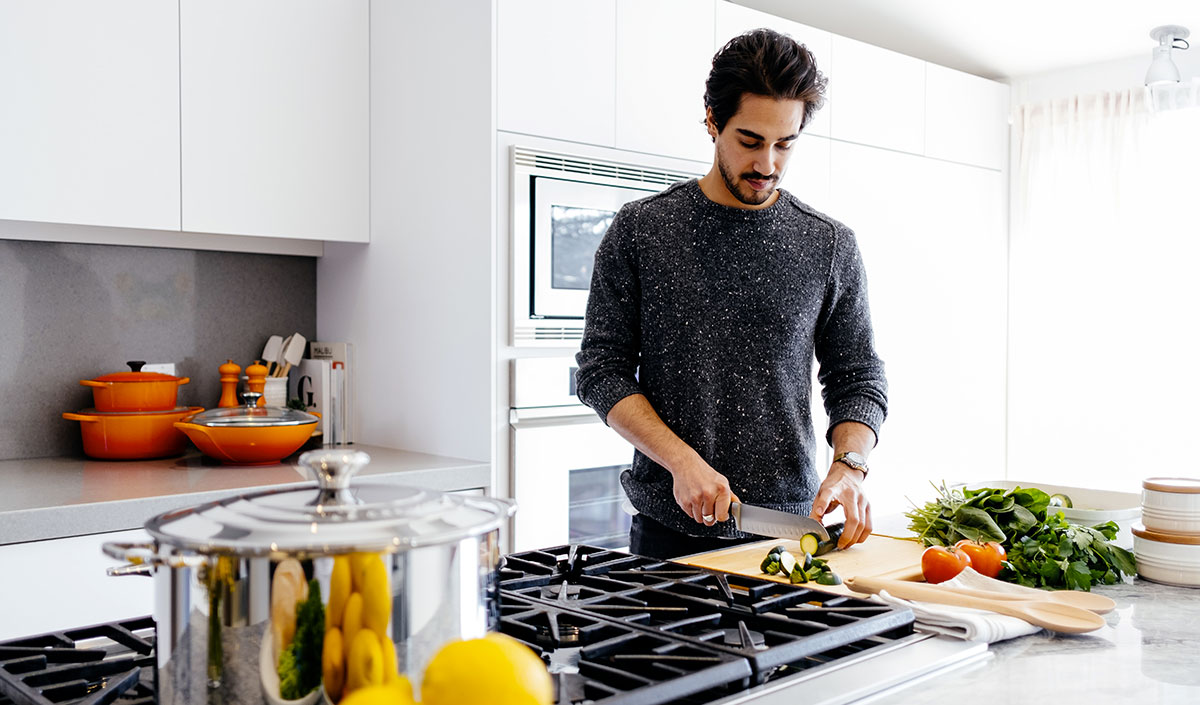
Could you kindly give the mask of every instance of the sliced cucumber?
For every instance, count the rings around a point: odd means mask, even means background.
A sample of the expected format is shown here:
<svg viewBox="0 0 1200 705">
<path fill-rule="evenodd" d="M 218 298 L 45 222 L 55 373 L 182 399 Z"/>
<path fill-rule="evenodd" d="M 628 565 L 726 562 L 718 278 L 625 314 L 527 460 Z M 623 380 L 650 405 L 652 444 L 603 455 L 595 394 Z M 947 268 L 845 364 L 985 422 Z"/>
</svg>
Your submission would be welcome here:
<svg viewBox="0 0 1200 705">
<path fill-rule="evenodd" d="M 813 533 L 805 533 L 799 540 L 800 548 L 806 553 L 811 554 L 815 554 L 819 547 L 820 541 L 819 537 Z"/>
<path fill-rule="evenodd" d="M 826 541 L 820 542 L 818 549 L 812 553 L 815 556 L 819 556 L 837 549 L 838 542 L 844 529 L 844 523 L 840 522 L 827 527 L 826 528 L 830 538 Z"/>
<path fill-rule="evenodd" d="M 825 569 L 819 566 L 814 565 L 805 571 L 807 578 L 814 581 L 818 579 L 820 575 L 827 571 Z"/>
<path fill-rule="evenodd" d="M 779 561 L 781 565 L 782 571 L 785 575 L 790 575 L 797 562 L 795 557 L 788 551 L 784 550 L 779 555 Z"/>
<path fill-rule="evenodd" d="M 833 586 L 842 584 L 842 580 L 837 574 L 830 571 L 823 571 L 817 576 L 816 581 L 819 585 Z"/>
<path fill-rule="evenodd" d="M 777 554 L 768 554 L 764 559 L 760 565 L 760 568 L 763 573 L 772 574 L 777 573 L 780 567 Z"/>
<path fill-rule="evenodd" d="M 788 576 L 791 584 L 800 584 L 808 582 L 809 579 L 805 571 L 798 562 Z"/>
<path fill-rule="evenodd" d="M 812 567 L 814 560 L 810 553 L 806 552 L 802 561 L 798 560 L 798 564 L 802 564 L 803 570 L 807 570 Z"/>
<path fill-rule="evenodd" d="M 784 545 L 780 544 L 775 546 L 770 549 L 769 553 L 777 555 L 781 553 L 786 549 Z"/>
</svg>

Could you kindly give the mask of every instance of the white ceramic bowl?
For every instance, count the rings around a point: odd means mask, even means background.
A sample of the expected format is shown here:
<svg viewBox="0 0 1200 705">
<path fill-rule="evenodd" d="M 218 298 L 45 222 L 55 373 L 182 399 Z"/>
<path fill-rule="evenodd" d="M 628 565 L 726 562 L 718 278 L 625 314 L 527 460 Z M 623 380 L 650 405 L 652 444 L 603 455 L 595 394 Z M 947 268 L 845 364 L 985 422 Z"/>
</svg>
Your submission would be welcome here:
<svg viewBox="0 0 1200 705">
<path fill-rule="evenodd" d="M 1195 518 L 1200 518 L 1200 479 L 1192 478 L 1174 478 L 1156 477 L 1143 480 L 1142 507 L 1146 509 L 1188 513 Z"/>
<path fill-rule="evenodd" d="M 1200 514 L 1193 514 L 1185 512 L 1173 512 L 1148 508 L 1142 510 L 1142 522 L 1146 529 L 1154 531 L 1178 534 L 1200 535 Z"/>
<path fill-rule="evenodd" d="M 1139 524 L 1135 524 L 1132 529 L 1134 549 L 1139 575 L 1149 580 L 1183 586 L 1200 587 L 1200 536 L 1178 535 L 1164 534 L 1150 530 Z"/>
</svg>

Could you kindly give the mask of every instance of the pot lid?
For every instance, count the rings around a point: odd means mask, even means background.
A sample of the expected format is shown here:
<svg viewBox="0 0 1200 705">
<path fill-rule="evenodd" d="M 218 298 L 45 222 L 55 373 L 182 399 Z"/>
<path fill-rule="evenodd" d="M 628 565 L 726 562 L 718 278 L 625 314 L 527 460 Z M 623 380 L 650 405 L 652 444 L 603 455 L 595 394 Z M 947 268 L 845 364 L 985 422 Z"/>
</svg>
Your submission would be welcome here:
<svg viewBox="0 0 1200 705">
<path fill-rule="evenodd" d="M 1196 494 L 1200 493 L 1200 479 L 1196 478 L 1168 477 L 1155 477 L 1145 479 L 1142 484 L 1144 489 L 1170 493 L 1191 494 Z"/>
<path fill-rule="evenodd" d="M 80 411 L 79 414 L 86 415 L 109 417 L 140 416 L 142 417 L 151 416 L 164 416 L 186 414 L 191 413 L 195 414 L 205 410 L 200 406 L 179 406 L 169 410 L 135 411 L 101 411 L 94 408 L 87 408 Z"/>
<path fill-rule="evenodd" d="M 207 427 L 266 427 L 303 425 L 315 423 L 319 420 L 317 416 L 295 409 L 281 407 L 257 406 L 258 400 L 263 396 L 259 392 L 243 392 L 244 405 L 237 407 L 214 408 L 191 417 L 184 421 Z"/>
<path fill-rule="evenodd" d="M 94 378 L 95 382 L 152 382 L 179 381 L 181 377 L 155 372 L 142 372 L 141 368 L 145 365 L 145 361 L 127 361 L 126 365 L 130 367 L 132 371 L 107 374 Z"/>
<path fill-rule="evenodd" d="M 516 510 L 512 502 L 480 496 L 459 495 L 390 484 L 350 483 L 350 478 L 371 461 L 365 452 L 327 449 L 306 452 L 299 460 L 317 479 L 317 486 L 267 490 L 158 515 L 147 522 L 144 527 L 159 542 L 202 554 L 231 553 L 246 557 L 278 554 L 315 555 L 356 551 L 393 552 L 425 546 L 449 544 L 496 529 Z"/>
</svg>

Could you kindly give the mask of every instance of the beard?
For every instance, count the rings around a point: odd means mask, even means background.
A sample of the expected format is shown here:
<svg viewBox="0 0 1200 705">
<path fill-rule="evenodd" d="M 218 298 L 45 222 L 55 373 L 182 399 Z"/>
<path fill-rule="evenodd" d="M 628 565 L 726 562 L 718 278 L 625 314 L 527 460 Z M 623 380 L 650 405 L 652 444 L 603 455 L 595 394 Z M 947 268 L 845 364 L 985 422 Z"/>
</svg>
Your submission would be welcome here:
<svg viewBox="0 0 1200 705">
<path fill-rule="evenodd" d="M 747 205 L 756 206 L 764 203 L 777 191 L 773 187 L 778 181 L 778 176 L 765 176 L 752 171 L 735 177 L 719 150 L 717 160 L 718 168 L 727 189 L 738 201 Z M 757 191 L 749 186 L 745 181 L 750 179 L 769 182 L 772 188 L 764 191 Z"/>
</svg>

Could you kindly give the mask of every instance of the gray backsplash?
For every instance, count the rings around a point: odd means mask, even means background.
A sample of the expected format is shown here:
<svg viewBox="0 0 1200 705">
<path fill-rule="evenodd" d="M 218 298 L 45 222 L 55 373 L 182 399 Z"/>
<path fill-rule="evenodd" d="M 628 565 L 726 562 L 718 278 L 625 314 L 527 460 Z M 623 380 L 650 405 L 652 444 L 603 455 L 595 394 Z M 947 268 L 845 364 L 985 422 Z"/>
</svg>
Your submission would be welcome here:
<svg viewBox="0 0 1200 705">
<path fill-rule="evenodd" d="M 0 459 L 83 455 L 79 423 L 62 419 L 60 414 L 92 406 L 92 393 L 78 381 L 128 369 L 124 361 L 175 362 L 177 374 L 192 379 L 180 389 L 179 404 L 214 407 L 220 395 L 218 366 L 231 358 L 243 368 L 259 356 L 269 335 L 299 332 L 311 341 L 316 327 L 316 258 L 168 249 L 0 240 L 0 419 Z"/>
</svg>

